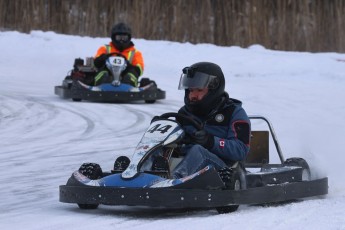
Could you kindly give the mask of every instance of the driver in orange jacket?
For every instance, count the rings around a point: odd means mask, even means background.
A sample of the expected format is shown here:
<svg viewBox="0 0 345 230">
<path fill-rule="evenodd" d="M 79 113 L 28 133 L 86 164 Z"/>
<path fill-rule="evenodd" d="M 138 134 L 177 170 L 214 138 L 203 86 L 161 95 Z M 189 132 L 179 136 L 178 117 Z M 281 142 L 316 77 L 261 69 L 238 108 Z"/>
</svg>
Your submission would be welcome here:
<svg viewBox="0 0 345 230">
<path fill-rule="evenodd" d="M 122 72 L 121 77 L 121 82 L 137 87 L 138 85 L 138 79 L 143 73 L 144 67 L 144 63 L 142 53 L 135 48 L 134 44 L 131 40 L 131 30 L 129 26 L 124 23 L 118 23 L 112 28 L 111 33 L 111 42 L 108 44 L 100 47 L 97 52 L 95 56 L 94 63 L 95 67 L 101 70 L 95 77 L 95 85 L 112 82 L 112 79 L 107 70 L 105 70 L 105 65 L 106 61 L 109 56 L 107 54 L 116 52 L 122 54 L 128 60 L 128 64 L 126 69 Z"/>
</svg>

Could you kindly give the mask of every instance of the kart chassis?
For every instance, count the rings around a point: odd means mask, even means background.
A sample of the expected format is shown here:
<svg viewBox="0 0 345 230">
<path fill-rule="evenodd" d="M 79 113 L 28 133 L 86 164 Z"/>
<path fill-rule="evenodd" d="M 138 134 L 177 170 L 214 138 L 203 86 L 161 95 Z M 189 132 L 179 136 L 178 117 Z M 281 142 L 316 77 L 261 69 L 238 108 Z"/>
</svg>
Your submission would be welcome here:
<svg viewBox="0 0 345 230">
<path fill-rule="evenodd" d="M 67 203 L 77 203 L 80 208 L 96 208 L 99 204 L 110 205 L 144 206 L 153 207 L 180 208 L 216 208 L 219 213 L 230 212 L 235 211 L 239 205 L 263 204 L 289 201 L 309 197 L 326 195 L 328 192 L 328 177 L 312 180 L 309 166 L 303 158 L 290 158 L 285 161 L 276 135 L 272 125 L 267 118 L 260 116 L 250 116 L 250 120 L 262 120 L 266 122 L 268 126 L 269 131 L 252 131 L 252 141 L 251 150 L 246 161 L 240 164 L 238 181 L 241 185 L 239 189 L 228 189 L 215 170 L 209 170 L 205 173 L 186 182 L 175 186 L 159 188 L 139 188 L 86 186 L 82 184 L 72 175 L 66 185 L 60 185 L 60 201 Z M 269 133 L 273 141 L 281 163 L 275 164 L 269 164 Z M 257 167 L 261 170 L 257 172 L 250 172 L 249 169 L 256 169 Z M 103 176 L 111 175 L 114 172 L 106 172 Z M 159 174 L 163 172 L 155 172 Z"/>
</svg>

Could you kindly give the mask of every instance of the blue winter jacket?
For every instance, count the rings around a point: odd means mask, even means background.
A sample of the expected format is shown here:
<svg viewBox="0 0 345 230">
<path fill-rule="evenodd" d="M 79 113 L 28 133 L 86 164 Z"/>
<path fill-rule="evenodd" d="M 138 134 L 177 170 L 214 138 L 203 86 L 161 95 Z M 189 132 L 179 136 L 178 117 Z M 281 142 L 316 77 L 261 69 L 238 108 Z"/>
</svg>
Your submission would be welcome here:
<svg viewBox="0 0 345 230">
<path fill-rule="evenodd" d="M 220 104 L 205 117 L 203 118 L 198 117 L 188 111 L 185 105 L 179 111 L 179 113 L 186 115 L 204 124 L 204 128 L 206 131 L 214 136 L 214 146 L 208 150 L 219 157 L 226 162 L 245 160 L 250 148 L 250 144 L 251 128 L 250 121 L 245 111 L 242 107 L 242 102 L 236 99 L 229 98 L 226 93 Z M 196 130 L 193 126 L 186 124 L 181 124 L 187 133 L 194 133 Z"/>
</svg>

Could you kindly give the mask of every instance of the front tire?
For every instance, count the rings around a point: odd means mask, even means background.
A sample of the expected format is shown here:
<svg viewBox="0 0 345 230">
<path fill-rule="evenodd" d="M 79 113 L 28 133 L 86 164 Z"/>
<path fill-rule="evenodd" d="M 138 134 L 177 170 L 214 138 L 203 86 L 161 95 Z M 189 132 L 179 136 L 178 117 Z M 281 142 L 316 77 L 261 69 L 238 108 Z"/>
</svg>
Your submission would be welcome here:
<svg viewBox="0 0 345 230">
<path fill-rule="evenodd" d="M 237 211 L 237 210 L 239 206 L 240 205 L 233 205 L 229 206 L 217 207 L 216 209 L 219 214 L 223 214 L 230 213 Z"/>
<path fill-rule="evenodd" d="M 102 170 L 99 164 L 95 163 L 84 163 L 80 166 L 79 171 L 80 173 L 92 180 L 96 180 L 101 178 L 103 174 Z"/>
<path fill-rule="evenodd" d="M 89 210 L 92 209 L 97 209 L 99 205 L 100 204 L 78 204 L 78 207 L 81 209 Z"/>
<path fill-rule="evenodd" d="M 79 172 L 88 178 L 92 180 L 96 180 L 102 178 L 103 174 L 102 170 L 99 164 L 95 163 L 84 163 L 80 166 L 79 171 Z M 99 205 L 100 204 L 79 204 L 79 203 L 77 204 L 80 209 L 97 209 Z"/>
<path fill-rule="evenodd" d="M 238 191 L 246 188 L 245 172 L 240 163 L 239 164 L 238 162 L 234 164 L 237 164 L 235 168 L 232 168 L 234 171 L 232 178 L 230 182 L 226 184 L 226 189 L 229 190 L 233 190 Z M 239 205 L 230 205 L 228 206 L 216 207 L 217 212 L 220 214 L 230 213 L 233 212 L 237 211 Z"/>
</svg>

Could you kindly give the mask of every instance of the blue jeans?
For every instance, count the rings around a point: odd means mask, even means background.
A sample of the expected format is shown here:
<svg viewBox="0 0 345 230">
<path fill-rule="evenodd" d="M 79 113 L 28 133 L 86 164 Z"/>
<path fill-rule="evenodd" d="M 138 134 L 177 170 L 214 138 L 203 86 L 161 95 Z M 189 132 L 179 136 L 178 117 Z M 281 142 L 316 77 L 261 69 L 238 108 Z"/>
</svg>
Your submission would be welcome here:
<svg viewBox="0 0 345 230">
<path fill-rule="evenodd" d="M 194 145 L 189 148 L 186 149 L 186 155 L 183 160 L 179 163 L 173 171 L 173 177 L 176 178 L 181 178 L 192 174 L 200 170 L 209 165 L 213 165 L 214 166 L 216 170 L 226 167 L 226 164 L 217 156 L 206 149 L 200 145 Z"/>
</svg>

